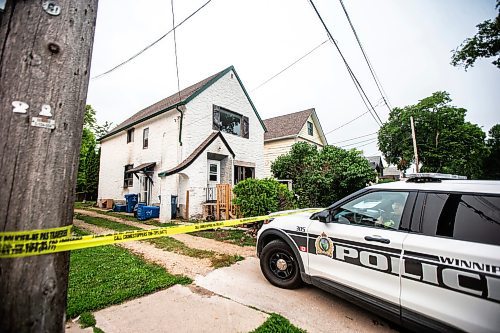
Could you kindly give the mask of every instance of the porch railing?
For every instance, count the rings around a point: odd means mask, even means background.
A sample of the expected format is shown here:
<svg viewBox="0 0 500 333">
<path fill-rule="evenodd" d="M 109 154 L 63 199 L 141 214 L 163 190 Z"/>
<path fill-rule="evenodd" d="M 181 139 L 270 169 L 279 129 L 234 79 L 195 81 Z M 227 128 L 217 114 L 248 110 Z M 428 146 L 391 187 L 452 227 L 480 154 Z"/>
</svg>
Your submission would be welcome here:
<svg viewBox="0 0 500 333">
<path fill-rule="evenodd" d="M 206 191 L 206 202 L 209 203 L 215 203 L 217 200 L 217 190 L 215 186 L 211 187 L 212 186 L 207 186 Z"/>
</svg>

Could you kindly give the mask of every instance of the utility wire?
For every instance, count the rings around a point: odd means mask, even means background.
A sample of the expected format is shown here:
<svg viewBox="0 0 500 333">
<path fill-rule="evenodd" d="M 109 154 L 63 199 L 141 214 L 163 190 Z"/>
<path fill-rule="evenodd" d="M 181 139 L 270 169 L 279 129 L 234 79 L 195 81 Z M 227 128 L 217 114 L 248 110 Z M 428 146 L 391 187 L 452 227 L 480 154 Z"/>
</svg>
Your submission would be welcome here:
<svg viewBox="0 0 500 333">
<path fill-rule="evenodd" d="M 350 146 L 355 146 L 351 148 L 358 148 L 372 144 L 378 141 L 376 140 L 378 139 L 370 139 L 369 142 L 363 141 L 367 143 L 365 143 L 361 145 L 357 145 L 364 142 L 360 142 L 354 145 L 353 144 L 349 145 L 341 146 L 341 148 L 349 147 Z"/>
<path fill-rule="evenodd" d="M 270 78 L 265 81 L 255 88 L 254 88 L 251 90 L 252 92 L 258 89 L 262 86 L 266 84 L 273 79 L 281 74 L 288 69 L 313 52 L 324 44 L 329 40 L 327 39 L 321 43 L 304 55 L 292 63 Z"/>
<path fill-rule="evenodd" d="M 302 60 L 316 50 L 321 46 L 325 44 L 328 40 L 325 40 L 301 57 L 292 63 L 276 74 L 269 78 L 264 81 L 260 84 L 254 88 L 249 91 L 253 92 L 265 85 L 278 76 Z M 227 104 L 225 104 L 225 107 L 228 107 L 232 105 L 236 102 L 240 100 L 246 99 L 246 95 L 241 97 L 237 97 L 232 100 Z M 199 118 L 185 125 L 186 126 L 188 126 L 196 123 L 204 119 L 213 116 L 211 115 L 207 115 Z"/>
<path fill-rule="evenodd" d="M 368 139 L 367 139 L 356 142 L 348 144 L 340 145 L 343 147 L 353 146 L 357 146 L 359 144 L 364 143 L 369 141 L 378 140 L 377 138 L 370 138 Z"/>
<path fill-rule="evenodd" d="M 178 95 L 179 101 L 177 102 L 181 102 L 180 85 L 179 74 L 178 59 L 177 52 L 176 35 L 175 18 L 174 9 L 174 5 L 173 0 L 171 0 L 172 19 L 172 23 L 173 29 L 172 27 L 173 32 L 174 40 L 175 62 L 176 66 L 177 83 L 178 89 Z"/>
<path fill-rule="evenodd" d="M 137 53 L 121 63 L 110 69 L 105 72 L 102 73 L 91 78 L 92 79 L 96 79 L 106 75 L 114 71 L 129 62 L 137 57 L 156 44 L 188 20 L 202 9 L 213 0 L 209 0 L 187 17 L 172 29 L 150 44 Z"/>
<path fill-rule="evenodd" d="M 311 4 L 327 33 L 331 41 L 332 41 L 340 55 L 354 83 L 357 89 L 360 94 L 363 101 L 377 124 L 377 125 L 381 126 L 382 122 L 380 118 L 365 92 L 346 60 L 339 47 L 337 43 L 333 37 L 330 32 L 317 9 L 312 0 L 308 0 Z M 371 106 L 369 107 L 365 104 L 367 103 Z"/>
<path fill-rule="evenodd" d="M 385 104 L 389 110 L 390 111 L 392 111 L 392 109 L 388 103 L 388 98 L 386 98 L 386 94 L 379 79 L 378 78 L 372 65 L 362 45 L 357 33 L 349 16 L 342 0 L 339 0 L 345 14 L 352 30 L 354 34 L 360 48 L 369 68 L 372 76 Z"/>
<path fill-rule="evenodd" d="M 360 118 L 366 114 L 370 112 L 369 111 L 365 111 L 365 112 L 359 115 L 353 119 L 331 130 L 324 134 L 325 136 L 347 125 L 351 123 Z"/>
<path fill-rule="evenodd" d="M 379 132 L 375 132 L 368 134 L 352 138 L 340 141 L 333 143 L 331 144 L 336 144 L 350 141 L 365 137 L 373 135 L 378 133 Z"/>
</svg>

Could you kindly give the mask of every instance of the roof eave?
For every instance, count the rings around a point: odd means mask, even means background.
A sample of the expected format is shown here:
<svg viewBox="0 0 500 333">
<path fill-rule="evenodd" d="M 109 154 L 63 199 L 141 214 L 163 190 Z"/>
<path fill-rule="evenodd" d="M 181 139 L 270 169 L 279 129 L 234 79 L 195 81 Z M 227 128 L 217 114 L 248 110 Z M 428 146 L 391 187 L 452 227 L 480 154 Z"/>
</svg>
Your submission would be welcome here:
<svg viewBox="0 0 500 333">
<path fill-rule="evenodd" d="M 97 139 L 97 141 L 101 142 L 103 140 L 121 132 L 130 128 L 136 125 L 146 121 L 159 115 L 186 104 L 188 102 L 184 101 L 175 104 L 145 117 L 138 120 L 115 131 L 112 131 Z"/>
</svg>

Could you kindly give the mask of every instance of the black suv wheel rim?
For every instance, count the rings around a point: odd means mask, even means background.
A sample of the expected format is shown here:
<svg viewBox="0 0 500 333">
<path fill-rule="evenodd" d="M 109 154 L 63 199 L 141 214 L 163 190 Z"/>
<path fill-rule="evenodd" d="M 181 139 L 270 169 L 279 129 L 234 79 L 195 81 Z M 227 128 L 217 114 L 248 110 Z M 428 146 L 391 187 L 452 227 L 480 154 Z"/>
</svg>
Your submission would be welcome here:
<svg viewBox="0 0 500 333">
<path fill-rule="evenodd" d="M 275 276 L 279 278 L 284 280 L 288 279 L 292 277 L 295 269 L 295 264 L 293 258 L 287 254 L 282 252 L 277 252 L 272 254 L 269 260 L 269 265 L 270 269 Z"/>
</svg>

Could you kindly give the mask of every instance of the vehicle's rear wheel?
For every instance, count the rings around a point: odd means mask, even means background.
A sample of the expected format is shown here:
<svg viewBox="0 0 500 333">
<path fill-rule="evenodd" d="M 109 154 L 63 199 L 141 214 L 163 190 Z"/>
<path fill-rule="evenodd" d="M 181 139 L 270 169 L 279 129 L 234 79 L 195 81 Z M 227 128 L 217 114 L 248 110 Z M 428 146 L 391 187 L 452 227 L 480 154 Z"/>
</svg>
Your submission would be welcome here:
<svg viewBox="0 0 500 333">
<path fill-rule="evenodd" d="M 299 265 L 297 259 L 292 250 L 287 244 L 280 240 L 273 240 L 263 248 L 260 258 L 260 264 L 263 274 L 270 283 L 278 287 L 288 289 L 294 289 L 300 287 L 302 284 Z"/>
</svg>

